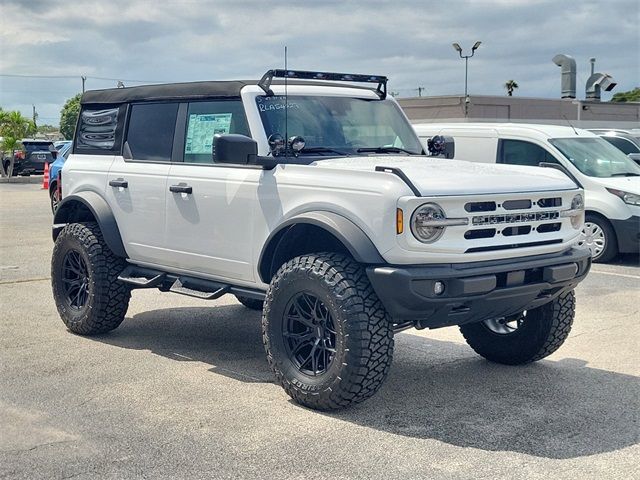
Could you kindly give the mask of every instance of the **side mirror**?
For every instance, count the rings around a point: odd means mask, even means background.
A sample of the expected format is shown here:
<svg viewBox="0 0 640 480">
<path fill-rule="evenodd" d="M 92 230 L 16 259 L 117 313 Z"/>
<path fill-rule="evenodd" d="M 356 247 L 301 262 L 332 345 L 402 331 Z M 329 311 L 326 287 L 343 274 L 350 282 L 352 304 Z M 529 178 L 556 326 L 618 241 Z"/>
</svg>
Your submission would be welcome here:
<svg viewBox="0 0 640 480">
<path fill-rule="evenodd" d="M 445 158 L 450 159 L 454 158 L 455 154 L 455 143 L 453 137 L 447 136 L 437 135 L 427 140 L 427 144 L 428 150 L 430 156 L 442 156 Z"/>
<path fill-rule="evenodd" d="M 53 150 L 51 151 L 52 157 L 55 161 L 56 160 L 58 156 L 58 152 L 57 150 Z"/>
<path fill-rule="evenodd" d="M 244 164 L 255 164 L 258 151 L 257 142 L 247 136 L 238 134 L 215 134 L 214 139 L 213 161 L 217 163 Z"/>
</svg>

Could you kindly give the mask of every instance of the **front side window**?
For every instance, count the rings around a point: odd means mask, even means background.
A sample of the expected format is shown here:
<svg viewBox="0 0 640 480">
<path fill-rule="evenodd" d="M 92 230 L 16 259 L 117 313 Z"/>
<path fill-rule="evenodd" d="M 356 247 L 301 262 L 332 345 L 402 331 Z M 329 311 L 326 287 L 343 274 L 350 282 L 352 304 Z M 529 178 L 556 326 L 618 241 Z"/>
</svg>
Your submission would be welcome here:
<svg viewBox="0 0 640 480">
<path fill-rule="evenodd" d="M 603 138 L 614 146 L 620 150 L 625 154 L 636 153 L 640 153 L 640 149 L 630 141 L 624 138 L 608 136 L 604 136 Z"/>
<path fill-rule="evenodd" d="M 548 152 L 540 146 L 527 141 L 513 140 L 502 140 L 501 152 L 499 161 L 506 164 L 528 166 L 539 166 L 541 162 L 558 163 L 556 159 Z"/>
<path fill-rule="evenodd" d="M 212 163 L 215 155 L 213 140 L 215 134 L 239 134 L 250 136 L 249 129 L 241 100 L 221 100 L 216 101 L 193 102 L 188 105 L 186 132 L 185 130 L 184 162 L 191 163 Z"/>
<path fill-rule="evenodd" d="M 550 142 L 583 174 L 594 177 L 605 178 L 619 176 L 640 176 L 640 167 L 622 152 L 598 136 L 594 138 L 583 137 L 581 138 L 561 138 L 551 139 Z"/>
<path fill-rule="evenodd" d="M 178 103 L 155 104 L 132 104 L 126 140 L 134 160 L 169 162 L 171 159 L 178 108 Z"/>
<path fill-rule="evenodd" d="M 414 131 L 395 103 L 390 100 L 356 98 L 337 96 L 290 96 L 285 102 L 285 96 L 256 96 L 257 107 L 267 136 L 278 134 L 283 137 L 302 136 L 305 142 L 305 149 L 310 151 L 323 148 L 346 154 L 359 154 L 361 149 L 390 148 L 398 148 L 417 154 L 422 153 L 423 149 Z"/>
</svg>

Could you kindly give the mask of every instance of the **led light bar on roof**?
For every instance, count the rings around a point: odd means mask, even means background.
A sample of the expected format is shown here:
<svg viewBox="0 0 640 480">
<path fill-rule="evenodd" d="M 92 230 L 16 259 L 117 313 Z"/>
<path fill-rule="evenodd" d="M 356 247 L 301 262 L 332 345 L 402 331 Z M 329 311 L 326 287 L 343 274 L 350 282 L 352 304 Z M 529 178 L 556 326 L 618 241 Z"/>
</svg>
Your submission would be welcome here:
<svg viewBox="0 0 640 480">
<path fill-rule="evenodd" d="M 274 95 L 270 88 L 273 78 L 301 79 L 306 80 L 331 81 L 366 83 L 377 83 L 376 93 L 383 99 L 386 98 L 386 88 L 388 80 L 386 76 L 372 75 L 352 74 L 329 72 L 319 72 L 292 70 L 274 69 L 266 72 L 258 84 L 268 95 Z"/>
</svg>

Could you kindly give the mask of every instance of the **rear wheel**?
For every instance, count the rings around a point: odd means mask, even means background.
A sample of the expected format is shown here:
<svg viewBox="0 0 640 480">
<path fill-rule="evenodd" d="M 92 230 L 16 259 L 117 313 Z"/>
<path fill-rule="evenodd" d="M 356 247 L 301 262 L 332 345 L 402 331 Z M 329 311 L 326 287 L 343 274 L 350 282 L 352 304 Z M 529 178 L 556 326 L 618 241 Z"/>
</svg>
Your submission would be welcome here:
<svg viewBox="0 0 640 480">
<path fill-rule="evenodd" d="M 55 214 L 56 212 L 61 199 L 60 198 L 59 191 L 55 182 L 51 185 L 50 192 L 50 203 L 52 212 Z"/>
<path fill-rule="evenodd" d="M 570 291 L 561 295 L 551 302 L 533 310 L 526 311 L 514 316 L 491 319 L 476 323 L 461 326 L 460 329 L 465 339 L 474 351 L 488 360 L 498 363 L 513 365 L 524 364 L 539 360 L 556 351 L 566 339 L 571 329 L 575 313 L 575 299 L 574 292 Z"/>
<path fill-rule="evenodd" d="M 108 332 L 118 327 L 123 320 L 127 310 L 130 297 L 130 289 L 116 278 L 127 265 L 123 259 L 113 254 L 104 241 L 97 222 L 68 224 L 57 237 L 53 252 L 51 273 L 53 294 L 59 314 L 68 329 L 77 334 L 90 335 Z"/>
<path fill-rule="evenodd" d="M 321 410 L 337 409 L 366 400 L 379 389 L 387 375 L 392 360 L 393 348 L 392 322 L 373 290 L 362 267 L 344 255 L 325 253 L 296 257 L 281 267 L 272 280 L 267 293 L 262 321 L 263 339 L 269 363 L 278 381 L 289 395 L 297 402 L 308 407 Z"/>
</svg>

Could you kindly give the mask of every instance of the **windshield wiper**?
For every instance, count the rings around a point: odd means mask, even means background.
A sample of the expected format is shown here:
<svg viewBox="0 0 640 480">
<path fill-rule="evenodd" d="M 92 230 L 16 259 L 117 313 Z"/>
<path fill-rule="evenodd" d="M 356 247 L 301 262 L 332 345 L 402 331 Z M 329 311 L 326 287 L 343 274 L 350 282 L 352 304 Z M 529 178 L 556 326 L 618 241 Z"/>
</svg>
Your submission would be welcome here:
<svg viewBox="0 0 640 480">
<path fill-rule="evenodd" d="M 406 153 L 412 155 L 417 155 L 417 153 L 409 150 L 398 147 L 390 146 L 380 146 L 378 147 L 368 147 L 358 148 L 357 151 L 359 153 L 364 153 L 368 152 L 375 153 Z"/>
<path fill-rule="evenodd" d="M 614 177 L 621 176 L 627 177 L 634 176 L 640 176 L 640 174 L 632 172 L 622 172 L 618 173 L 615 173 L 610 176 Z"/>
<path fill-rule="evenodd" d="M 349 154 L 346 152 L 327 147 L 317 146 L 319 147 L 306 147 L 299 152 L 298 154 L 311 153 L 333 153 L 339 155 L 343 155 L 347 156 Z"/>
</svg>

